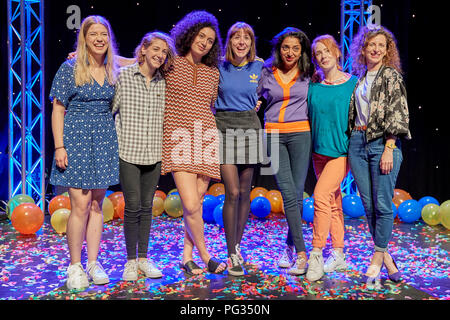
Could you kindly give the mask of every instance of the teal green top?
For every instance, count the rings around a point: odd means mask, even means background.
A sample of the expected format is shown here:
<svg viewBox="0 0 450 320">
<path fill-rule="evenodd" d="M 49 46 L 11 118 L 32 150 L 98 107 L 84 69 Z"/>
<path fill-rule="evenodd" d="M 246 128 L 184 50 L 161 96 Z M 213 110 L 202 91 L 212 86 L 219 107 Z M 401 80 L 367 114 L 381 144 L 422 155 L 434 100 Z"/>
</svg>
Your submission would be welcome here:
<svg viewBox="0 0 450 320">
<path fill-rule="evenodd" d="M 348 142 L 349 138 L 346 133 L 348 126 L 348 119 L 349 105 L 351 97 L 357 82 L 357 77 L 353 76 L 344 83 L 337 85 L 328 85 L 310 82 L 308 93 L 308 113 L 310 121 L 313 145 L 313 152 L 323 155 L 336 158 L 337 157 L 347 156 L 348 150 Z"/>
</svg>

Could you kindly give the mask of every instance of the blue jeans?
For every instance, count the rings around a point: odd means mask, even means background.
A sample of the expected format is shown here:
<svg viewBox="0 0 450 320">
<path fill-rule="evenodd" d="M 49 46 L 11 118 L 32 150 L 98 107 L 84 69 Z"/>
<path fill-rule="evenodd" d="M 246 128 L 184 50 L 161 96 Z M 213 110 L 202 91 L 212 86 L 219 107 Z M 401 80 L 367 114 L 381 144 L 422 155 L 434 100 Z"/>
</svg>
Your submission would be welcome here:
<svg viewBox="0 0 450 320">
<path fill-rule="evenodd" d="M 396 181 L 400 168 L 403 157 L 400 148 L 393 149 L 393 170 L 388 174 L 382 174 L 380 167 L 380 160 L 385 147 L 385 142 L 383 137 L 367 142 L 365 131 L 352 131 L 349 143 L 349 149 L 348 156 L 350 167 L 358 188 L 366 213 L 369 229 L 373 239 L 376 251 L 386 251 L 392 234 L 394 217 L 393 218 L 392 201 Z"/>
<path fill-rule="evenodd" d="M 295 246 L 297 252 L 306 251 L 303 236 L 302 223 L 303 196 L 305 181 L 307 176 L 311 155 L 312 148 L 311 139 L 311 132 L 306 132 L 283 133 L 277 134 L 267 134 L 267 144 L 269 156 L 271 155 L 272 139 L 279 139 L 279 162 L 278 171 L 274 173 L 276 181 L 282 195 L 285 213 L 288 224 L 288 231 L 286 243 L 290 246 Z"/>
</svg>

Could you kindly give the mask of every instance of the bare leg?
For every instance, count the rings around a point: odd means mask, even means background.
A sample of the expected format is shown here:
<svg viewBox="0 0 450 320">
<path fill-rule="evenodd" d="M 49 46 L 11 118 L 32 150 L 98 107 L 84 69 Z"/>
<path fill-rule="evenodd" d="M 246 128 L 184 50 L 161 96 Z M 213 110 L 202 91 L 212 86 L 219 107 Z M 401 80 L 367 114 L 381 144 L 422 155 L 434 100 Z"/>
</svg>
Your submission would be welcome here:
<svg viewBox="0 0 450 320">
<path fill-rule="evenodd" d="M 88 258 L 88 262 L 95 262 L 97 259 L 103 228 L 103 222 L 102 205 L 105 195 L 106 189 L 95 189 L 91 191 L 92 195 L 92 199 L 91 204 L 87 226 L 86 233 L 86 238 Z"/>
<path fill-rule="evenodd" d="M 86 229 L 91 201 L 91 192 L 87 190 L 73 188 L 69 188 L 69 192 L 71 204 L 71 212 L 68 220 L 66 232 L 71 264 L 81 262 L 81 252 L 86 233 Z"/>
</svg>

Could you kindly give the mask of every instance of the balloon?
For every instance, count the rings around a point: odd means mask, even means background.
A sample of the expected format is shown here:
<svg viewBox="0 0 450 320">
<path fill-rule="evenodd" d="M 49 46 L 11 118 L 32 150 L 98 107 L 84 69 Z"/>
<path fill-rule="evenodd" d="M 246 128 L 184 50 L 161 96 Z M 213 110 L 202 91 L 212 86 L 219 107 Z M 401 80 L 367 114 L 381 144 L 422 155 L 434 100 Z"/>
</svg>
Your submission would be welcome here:
<svg viewBox="0 0 450 320">
<path fill-rule="evenodd" d="M 165 200 L 167 196 L 164 192 L 160 190 L 156 190 L 154 196 L 155 197 L 159 197 L 163 200 Z"/>
<path fill-rule="evenodd" d="M 250 201 L 252 201 L 257 197 L 265 197 L 265 196 L 268 191 L 268 190 L 262 187 L 256 187 L 251 191 L 250 196 Z"/>
<path fill-rule="evenodd" d="M 214 196 L 208 194 L 204 196 L 202 207 L 203 206 L 202 212 L 203 220 L 207 223 L 213 223 L 215 222 L 214 213 L 214 209 L 220 204 L 219 200 Z"/>
<path fill-rule="evenodd" d="M 125 206 L 123 192 L 119 191 L 115 192 L 108 196 L 112 203 L 114 208 L 114 218 L 119 218 L 124 219 L 124 210 Z"/>
<path fill-rule="evenodd" d="M 223 203 L 225 200 L 225 194 L 221 194 L 216 197 L 216 199 L 220 202 L 218 203 Z"/>
<path fill-rule="evenodd" d="M 442 225 L 448 229 L 450 229 L 450 200 L 447 200 L 440 205 L 439 213 L 440 217 L 440 221 Z"/>
<path fill-rule="evenodd" d="M 53 199 L 49 202 L 48 211 L 51 216 L 56 210 L 63 208 L 71 210 L 70 198 L 67 196 L 62 195 L 59 195 L 52 198 Z"/>
<path fill-rule="evenodd" d="M 214 219 L 217 224 L 221 227 L 224 227 L 223 220 L 223 203 L 220 203 L 220 204 L 216 206 L 213 212 Z"/>
<path fill-rule="evenodd" d="M 115 192 L 111 190 L 107 190 L 105 194 L 105 197 L 107 197 L 113 193 Z"/>
<path fill-rule="evenodd" d="M 164 211 L 164 202 L 163 198 L 155 195 L 153 199 L 152 210 L 152 214 L 154 217 L 162 215 L 162 214 Z"/>
<path fill-rule="evenodd" d="M 311 222 L 312 224 L 314 217 L 314 199 L 311 197 L 307 197 L 309 198 L 305 198 L 304 197 L 303 202 L 302 219 L 307 222 Z"/>
<path fill-rule="evenodd" d="M 306 192 L 303 192 L 303 199 L 308 198 L 311 196 Z"/>
<path fill-rule="evenodd" d="M 360 197 L 354 194 L 347 194 L 342 200 L 342 206 L 344 214 L 353 218 L 358 218 L 365 215 L 365 210 L 362 201 Z"/>
<path fill-rule="evenodd" d="M 267 192 L 265 196 L 269 201 L 271 205 L 271 212 L 278 213 L 282 213 L 283 206 L 282 203 L 282 196 L 280 191 L 276 190 L 271 190 Z"/>
<path fill-rule="evenodd" d="M 103 200 L 102 209 L 104 222 L 108 222 L 114 219 L 114 207 L 112 201 L 107 197 L 106 196 Z"/>
<path fill-rule="evenodd" d="M 56 232 L 60 234 L 65 233 L 66 233 L 67 228 L 67 224 L 70 214 L 70 210 L 66 208 L 60 208 L 62 209 L 55 210 L 52 215 L 50 221 L 52 226 Z"/>
<path fill-rule="evenodd" d="M 164 201 L 164 209 L 167 214 L 172 217 L 175 218 L 181 217 L 183 214 L 183 209 L 180 197 L 181 196 L 177 195 L 170 194 Z"/>
<path fill-rule="evenodd" d="M 173 189 L 171 189 L 167 194 L 167 196 L 171 195 L 172 193 L 177 192 L 177 189 L 175 188 Z"/>
<path fill-rule="evenodd" d="M 224 184 L 220 183 L 216 183 L 212 185 L 211 185 L 208 190 L 208 194 L 215 196 L 222 195 L 220 194 L 225 194 L 225 191 Z"/>
<path fill-rule="evenodd" d="M 426 197 L 422 197 L 419 201 L 420 206 L 421 204 L 421 208 L 422 208 L 428 204 L 432 203 L 433 204 L 437 204 L 435 205 L 439 206 L 439 204 L 438 200 L 433 197 L 429 196 L 424 196 Z"/>
<path fill-rule="evenodd" d="M 407 200 L 408 200 L 412 199 L 411 195 L 405 191 L 401 189 L 394 189 L 394 195 L 392 200 L 398 209 L 401 203 Z"/>
<path fill-rule="evenodd" d="M 35 203 L 34 199 L 29 196 L 25 194 L 18 194 L 10 199 L 7 204 L 6 209 L 6 213 L 9 219 L 11 219 L 11 215 L 15 208 L 19 205 L 23 203 L 31 203 L 35 204 Z"/>
<path fill-rule="evenodd" d="M 424 221 L 429 225 L 433 225 L 432 226 L 436 225 L 440 223 L 440 206 L 433 203 L 429 203 L 424 206 L 421 211 L 421 216 Z"/>
<path fill-rule="evenodd" d="M 411 199 L 407 200 L 406 200 L 399 205 L 398 210 L 398 215 L 401 221 L 406 223 L 410 223 L 414 222 L 420 218 L 421 216 L 421 208 L 419 202 L 415 200 Z"/>
<path fill-rule="evenodd" d="M 271 207 L 270 203 L 268 199 L 262 196 L 258 196 L 260 197 L 255 197 L 251 202 L 250 208 L 252 213 L 256 216 L 260 218 L 264 218 L 268 215 L 270 214 Z"/>
<path fill-rule="evenodd" d="M 395 204 L 392 202 L 392 208 L 394 220 L 396 218 L 398 214 L 398 210 Z"/>
<path fill-rule="evenodd" d="M 15 208 L 11 216 L 11 221 L 13 226 L 19 233 L 24 234 L 34 234 L 40 229 L 44 222 L 44 214 L 39 206 L 32 203 L 22 203 Z"/>
</svg>

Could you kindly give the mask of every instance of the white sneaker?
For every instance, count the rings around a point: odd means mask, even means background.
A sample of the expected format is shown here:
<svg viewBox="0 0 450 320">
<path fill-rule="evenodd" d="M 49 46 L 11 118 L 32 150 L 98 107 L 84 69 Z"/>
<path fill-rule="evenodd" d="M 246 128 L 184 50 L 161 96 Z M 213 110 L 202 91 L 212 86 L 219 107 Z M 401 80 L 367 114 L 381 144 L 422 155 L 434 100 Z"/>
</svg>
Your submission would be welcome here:
<svg viewBox="0 0 450 320">
<path fill-rule="evenodd" d="M 235 248 L 236 252 L 237 255 L 239 259 L 239 263 L 242 265 L 244 265 L 245 262 L 241 254 L 240 245 L 241 244 L 236 244 Z"/>
<path fill-rule="evenodd" d="M 163 275 L 161 271 L 157 268 L 154 262 L 150 259 L 147 259 L 142 261 L 138 259 L 138 270 L 142 271 L 145 275 L 145 277 L 152 278 L 161 278 Z"/>
<path fill-rule="evenodd" d="M 324 263 L 322 253 L 320 252 L 311 251 L 309 260 L 308 261 L 308 269 L 306 275 L 307 280 L 312 281 L 316 281 L 320 279 L 324 274 Z"/>
<path fill-rule="evenodd" d="M 108 276 L 101 265 L 98 261 L 94 261 L 96 262 L 89 262 L 86 268 L 89 278 L 93 280 L 94 284 L 100 285 L 104 284 L 109 283 L 109 278 Z"/>
<path fill-rule="evenodd" d="M 124 270 L 122 275 L 122 279 L 125 281 L 136 281 L 138 277 L 138 268 L 136 260 L 128 260 L 124 267 Z"/>
<path fill-rule="evenodd" d="M 347 264 L 345 260 L 345 254 L 341 252 L 335 251 L 337 250 L 332 250 L 325 263 L 324 268 L 324 272 L 329 273 L 335 271 L 345 271 L 347 268 Z"/>
<path fill-rule="evenodd" d="M 278 266 L 281 268 L 290 268 L 295 262 L 295 258 L 293 252 L 293 247 L 287 246 L 280 258 L 278 262 Z"/>
<path fill-rule="evenodd" d="M 88 278 L 83 268 L 82 264 L 79 261 L 78 263 L 69 265 L 68 269 L 67 270 L 68 277 L 66 283 L 68 289 L 70 290 L 75 289 L 79 290 L 85 288 L 89 286 L 89 283 Z"/>
<path fill-rule="evenodd" d="M 297 258 L 295 262 L 292 266 L 288 271 L 288 274 L 295 275 L 301 275 L 306 273 L 306 261 L 303 257 L 297 256 Z"/>
</svg>

